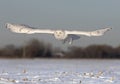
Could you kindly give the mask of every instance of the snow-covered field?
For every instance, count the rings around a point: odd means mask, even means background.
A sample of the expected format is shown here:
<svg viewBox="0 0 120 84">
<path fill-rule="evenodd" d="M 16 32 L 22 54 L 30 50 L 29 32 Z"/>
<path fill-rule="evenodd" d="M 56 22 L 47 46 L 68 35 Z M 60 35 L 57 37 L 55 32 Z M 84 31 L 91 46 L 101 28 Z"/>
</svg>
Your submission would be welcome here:
<svg viewBox="0 0 120 84">
<path fill-rule="evenodd" d="M 61 59 L 0 59 L 0 84 L 120 84 L 120 60 L 105 60 L 87 59 L 75 59 L 71 60 Z"/>
</svg>

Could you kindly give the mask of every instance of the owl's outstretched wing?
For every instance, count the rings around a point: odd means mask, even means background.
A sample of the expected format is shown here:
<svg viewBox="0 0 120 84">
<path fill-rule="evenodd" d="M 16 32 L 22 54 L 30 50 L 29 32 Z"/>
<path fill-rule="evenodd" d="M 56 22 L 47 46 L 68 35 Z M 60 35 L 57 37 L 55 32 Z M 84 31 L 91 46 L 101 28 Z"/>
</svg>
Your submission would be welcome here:
<svg viewBox="0 0 120 84">
<path fill-rule="evenodd" d="M 82 35 L 89 36 L 100 36 L 104 35 L 107 31 L 111 30 L 113 28 L 103 28 L 105 29 L 101 29 L 93 31 L 66 31 L 67 34 Z"/>
<path fill-rule="evenodd" d="M 23 25 L 15 24 L 7 23 L 6 26 L 6 28 L 11 30 L 12 32 L 19 33 L 24 33 L 28 34 L 41 33 L 53 34 L 54 32 L 54 30 L 46 29 L 36 29 L 27 25 Z"/>
</svg>

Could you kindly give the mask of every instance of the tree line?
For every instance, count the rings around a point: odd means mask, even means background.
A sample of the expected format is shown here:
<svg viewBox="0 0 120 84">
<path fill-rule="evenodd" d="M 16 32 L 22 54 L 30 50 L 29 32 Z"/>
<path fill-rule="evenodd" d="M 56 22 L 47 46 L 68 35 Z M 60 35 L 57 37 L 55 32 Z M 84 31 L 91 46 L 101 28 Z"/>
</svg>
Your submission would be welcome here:
<svg viewBox="0 0 120 84">
<path fill-rule="evenodd" d="M 68 56 L 70 58 L 120 58 L 120 46 L 116 48 L 114 48 L 108 45 L 91 45 L 89 46 L 84 48 L 80 47 L 70 47 L 68 51 L 66 56 Z"/>
<path fill-rule="evenodd" d="M 0 49 L 0 58 L 120 58 L 120 46 L 119 46 L 115 48 L 111 46 L 107 45 L 91 45 L 87 47 L 83 48 L 84 47 L 78 47 L 74 46 L 68 47 L 68 50 L 66 51 L 61 50 L 63 49 L 57 48 L 53 48 L 51 44 L 40 41 L 36 39 L 31 39 L 26 45 L 17 47 L 14 45 L 6 45 L 5 47 L 1 48 Z"/>
</svg>

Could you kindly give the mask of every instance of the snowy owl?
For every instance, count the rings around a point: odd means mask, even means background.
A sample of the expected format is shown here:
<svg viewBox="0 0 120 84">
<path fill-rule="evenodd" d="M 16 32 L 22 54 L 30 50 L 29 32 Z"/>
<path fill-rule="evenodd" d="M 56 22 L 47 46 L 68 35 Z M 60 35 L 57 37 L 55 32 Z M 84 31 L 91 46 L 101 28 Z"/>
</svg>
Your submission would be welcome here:
<svg viewBox="0 0 120 84">
<path fill-rule="evenodd" d="M 107 31 L 111 30 L 113 28 L 105 28 L 93 31 L 75 31 L 61 30 L 57 30 L 43 29 L 38 29 L 31 27 L 27 25 L 16 24 L 6 23 L 6 28 L 12 31 L 12 32 L 19 33 L 32 34 L 37 33 L 50 34 L 54 35 L 55 38 L 62 41 L 64 43 L 69 42 L 67 43 L 72 44 L 73 40 L 76 40 L 80 38 L 80 35 L 89 36 L 89 37 L 94 36 L 100 36 L 104 35 Z"/>
</svg>

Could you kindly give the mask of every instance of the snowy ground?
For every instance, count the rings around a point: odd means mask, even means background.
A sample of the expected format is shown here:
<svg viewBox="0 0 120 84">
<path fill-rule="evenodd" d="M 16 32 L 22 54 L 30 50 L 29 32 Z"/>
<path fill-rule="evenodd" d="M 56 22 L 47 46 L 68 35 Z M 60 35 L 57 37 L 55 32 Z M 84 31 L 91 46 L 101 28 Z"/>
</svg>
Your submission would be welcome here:
<svg viewBox="0 0 120 84">
<path fill-rule="evenodd" d="M 120 84 L 120 60 L 95 60 L 89 59 L 91 60 L 83 59 L 75 60 L 51 59 L 23 59 L 19 60 L 19 59 L 10 60 L 4 59 L 0 59 L 0 84 Z"/>
</svg>

